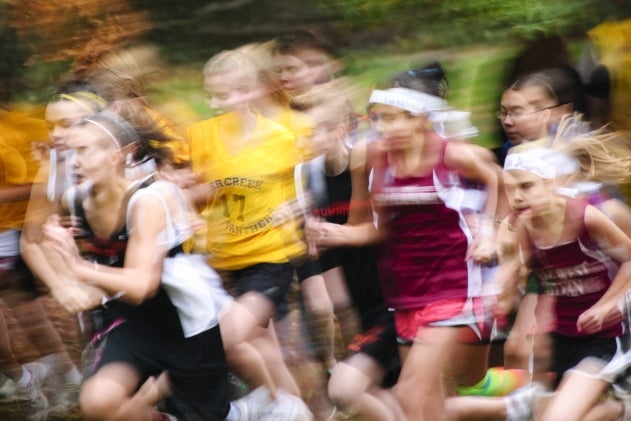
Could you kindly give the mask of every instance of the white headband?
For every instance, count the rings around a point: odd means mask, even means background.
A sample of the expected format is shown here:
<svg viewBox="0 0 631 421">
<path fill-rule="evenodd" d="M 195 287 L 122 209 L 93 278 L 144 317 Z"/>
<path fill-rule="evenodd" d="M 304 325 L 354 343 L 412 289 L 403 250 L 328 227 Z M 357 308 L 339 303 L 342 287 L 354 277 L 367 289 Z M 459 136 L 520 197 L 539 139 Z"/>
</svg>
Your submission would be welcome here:
<svg viewBox="0 0 631 421">
<path fill-rule="evenodd" d="M 107 134 L 109 138 L 110 138 L 117 149 L 121 149 L 121 145 L 117 138 L 114 136 L 112 132 L 105 127 L 105 126 L 98 122 L 90 119 L 85 119 L 84 121 L 94 124 Z"/>
<path fill-rule="evenodd" d="M 579 164 L 573 157 L 558 151 L 543 147 L 532 147 L 507 154 L 504 166 L 504 171 L 513 170 L 522 170 L 536 175 L 544 179 L 552 179 L 558 176 L 571 174 L 579 171 Z"/>
<path fill-rule="evenodd" d="M 368 103 L 375 104 L 373 103 L 388 105 L 403 109 L 415 115 L 446 109 L 446 103 L 442 98 L 416 91 L 411 89 L 398 87 L 385 90 L 373 90 Z"/>
</svg>

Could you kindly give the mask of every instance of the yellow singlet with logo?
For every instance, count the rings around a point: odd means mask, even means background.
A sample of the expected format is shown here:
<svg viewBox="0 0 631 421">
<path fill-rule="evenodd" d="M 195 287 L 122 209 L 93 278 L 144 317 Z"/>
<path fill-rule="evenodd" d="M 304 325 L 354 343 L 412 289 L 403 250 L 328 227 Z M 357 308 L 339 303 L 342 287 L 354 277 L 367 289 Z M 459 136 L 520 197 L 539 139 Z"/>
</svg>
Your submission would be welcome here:
<svg viewBox="0 0 631 421">
<path fill-rule="evenodd" d="M 236 141 L 228 134 L 237 132 L 238 121 L 232 112 L 194 124 L 188 128 L 192 168 L 208 186 L 208 202 L 201 214 L 207 222 L 208 227 L 206 247 L 211 265 L 219 270 L 236 270 L 259 263 L 283 263 L 304 253 L 305 246 L 299 239 L 295 229 L 287 229 L 291 224 L 274 225 L 273 217 L 281 205 L 295 199 L 294 168 L 301 159 L 294 135 L 284 127 L 258 115 L 252 133 L 237 153 L 230 153 L 230 142 Z"/>
</svg>

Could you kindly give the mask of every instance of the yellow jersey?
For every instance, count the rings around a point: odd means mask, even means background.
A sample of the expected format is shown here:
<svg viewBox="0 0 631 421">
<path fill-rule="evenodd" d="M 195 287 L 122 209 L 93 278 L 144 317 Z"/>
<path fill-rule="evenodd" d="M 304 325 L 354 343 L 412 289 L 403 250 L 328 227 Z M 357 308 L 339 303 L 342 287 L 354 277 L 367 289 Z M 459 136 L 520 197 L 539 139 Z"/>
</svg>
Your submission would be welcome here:
<svg viewBox="0 0 631 421">
<path fill-rule="evenodd" d="M 0 111 L 0 189 L 33 184 L 40 165 L 34 157 L 33 143 L 48 143 L 48 134 L 46 125 L 44 121 L 31 117 L 24 113 L 16 111 Z M 21 229 L 29 200 L 20 200 L 18 201 L 7 201 L 0 203 L 0 231 L 8 229 Z"/>
<path fill-rule="evenodd" d="M 294 134 L 283 126 L 261 116 L 257 116 L 255 126 L 241 149 L 233 155 L 229 143 L 236 140 L 230 134 L 239 132 L 239 121 L 234 113 L 228 113 L 194 124 L 188 128 L 192 169 L 208 187 L 208 201 L 201 214 L 207 223 L 206 249 L 212 266 L 220 270 L 236 270 L 259 263 L 282 263 L 304 253 L 305 247 L 298 239 L 294 228 L 288 232 L 286 223 L 278 227 L 273 217 L 282 205 L 295 199 L 294 168 L 302 160 Z"/>
</svg>

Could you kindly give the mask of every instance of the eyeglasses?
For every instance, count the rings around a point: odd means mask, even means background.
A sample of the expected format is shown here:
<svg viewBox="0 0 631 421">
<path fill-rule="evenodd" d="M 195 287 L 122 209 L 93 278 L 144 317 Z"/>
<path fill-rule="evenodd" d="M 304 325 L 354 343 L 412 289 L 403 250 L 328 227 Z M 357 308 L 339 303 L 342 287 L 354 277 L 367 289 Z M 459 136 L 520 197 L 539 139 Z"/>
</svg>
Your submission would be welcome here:
<svg viewBox="0 0 631 421">
<path fill-rule="evenodd" d="M 558 107 L 560 105 L 555 105 L 527 112 L 523 111 L 514 111 L 498 110 L 495 114 L 498 119 L 503 120 L 510 116 L 512 120 L 518 120 L 528 115 L 532 114 L 549 109 Z"/>
</svg>

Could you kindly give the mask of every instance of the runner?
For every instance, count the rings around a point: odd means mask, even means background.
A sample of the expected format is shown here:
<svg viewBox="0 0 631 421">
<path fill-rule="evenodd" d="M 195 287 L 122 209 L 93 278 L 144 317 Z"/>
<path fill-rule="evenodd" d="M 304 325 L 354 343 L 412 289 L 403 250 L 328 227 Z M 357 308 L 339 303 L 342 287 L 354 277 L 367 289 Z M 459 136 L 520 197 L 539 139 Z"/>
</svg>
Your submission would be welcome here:
<svg viewBox="0 0 631 421">
<path fill-rule="evenodd" d="M 401 87 L 372 91 L 369 109 L 381 138 L 369 146 L 368 155 L 375 171 L 370 197 L 375 205 L 377 228 L 372 220 L 354 225 L 320 224 L 310 242 L 323 247 L 338 245 L 356 245 L 383 242 L 378 264 L 386 304 L 394 308 L 397 333 L 402 344 L 399 350 L 404 364 L 394 392 L 407 419 L 440 419 L 444 414 L 443 406 L 445 390 L 442 377 L 449 360 L 449 351 L 459 336 L 461 327 L 473 321 L 461 317 L 469 296 L 468 262 L 488 263 L 493 255 L 492 226 L 497 198 L 497 176 L 495 170 L 477 155 L 471 145 L 444 141 L 430 128 L 429 121 L 433 112 L 444 110 L 446 105 L 438 92 L 424 93 Z M 454 199 L 461 188 L 460 178 L 478 181 L 487 187 L 488 198 L 482 210 L 483 219 L 476 236 L 468 230 L 463 231 L 459 222 L 463 218 Z"/>
<path fill-rule="evenodd" d="M 81 216 L 81 225 L 74 230 L 79 236 L 76 243 L 69 231 L 61 227 L 56 216 L 44 225 L 45 247 L 51 264 L 62 282 L 92 283 L 108 293 L 100 310 L 94 313 L 97 333 L 94 339 L 102 345 L 92 373 L 81 387 L 81 411 L 87 419 L 173 419 L 157 412 L 153 405 L 164 395 L 172 394 L 175 399 L 168 399 L 167 408 L 180 420 L 224 420 L 228 414 L 230 406 L 227 399 L 227 371 L 215 305 L 210 305 L 214 293 L 211 281 L 214 273 L 206 266 L 206 272 L 195 272 L 205 266 L 197 266 L 188 272 L 168 272 L 170 266 L 182 256 L 182 243 L 191 236 L 191 212 L 178 188 L 169 182 L 146 180 L 131 181 L 125 178 L 126 156 L 130 154 L 137 160 L 144 159 L 147 152 L 158 162 L 165 162 L 171 154 L 167 148 L 151 147 L 149 139 L 155 142 L 161 138 L 158 132 L 141 137 L 131 125 L 116 114 L 102 112 L 77 123 L 66 142 L 72 151 L 72 174 L 77 187 L 71 187 L 62 198 L 63 209 Z M 214 286 L 221 288 L 216 277 Z M 160 378 L 144 383 L 153 376 Z M 160 375 L 168 371 L 168 379 Z"/>
</svg>

